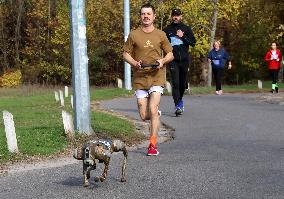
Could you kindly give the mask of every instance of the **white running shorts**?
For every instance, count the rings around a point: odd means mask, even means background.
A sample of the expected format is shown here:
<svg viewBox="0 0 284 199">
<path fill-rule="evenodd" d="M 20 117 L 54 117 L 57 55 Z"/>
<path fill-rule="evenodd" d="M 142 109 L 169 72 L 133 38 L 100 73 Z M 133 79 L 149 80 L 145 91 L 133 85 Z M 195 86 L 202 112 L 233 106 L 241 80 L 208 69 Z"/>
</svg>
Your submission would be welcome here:
<svg viewBox="0 0 284 199">
<path fill-rule="evenodd" d="M 135 96 L 136 94 L 137 99 L 145 98 L 149 97 L 152 92 L 157 92 L 161 93 L 162 96 L 163 92 L 163 89 L 165 89 L 161 86 L 152 86 L 152 88 L 151 86 L 149 90 L 147 90 L 139 89 L 135 91 Z"/>
</svg>

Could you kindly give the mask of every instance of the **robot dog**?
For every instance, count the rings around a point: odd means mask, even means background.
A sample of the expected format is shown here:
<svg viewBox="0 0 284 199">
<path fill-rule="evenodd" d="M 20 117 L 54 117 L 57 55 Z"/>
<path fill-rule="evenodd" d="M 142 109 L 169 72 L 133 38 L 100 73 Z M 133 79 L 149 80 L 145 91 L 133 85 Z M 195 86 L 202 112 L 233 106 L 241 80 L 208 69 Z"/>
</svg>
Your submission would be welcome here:
<svg viewBox="0 0 284 199">
<path fill-rule="evenodd" d="M 73 155 L 74 158 L 78 160 L 82 160 L 83 162 L 83 168 L 84 184 L 82 184 L 86 187 L 90 185 L 89 181 L 90 177 L 90 171 L 96 169 L 96 160 L 97 160 L 105 165 L 104 170 L 101 176 L 99 177 L 95 177 L 95 182 L 99 181 L 103 182 L 106 179 L 108 171 L 111 156 L 113 152 L 117 152 L 122 151 L 124 156 L 124 158 L 122 168 L 122 173 L 121 182 L 125 182 L 126 180 L 125 175 L 126 163 L 128 154 L 125 143 L 119 140 L 112 140 L 114 141 L 106 140 L 91 140 L 93 141 L 89 141 L 81 147 L 75 149 Z"/>
</svg>

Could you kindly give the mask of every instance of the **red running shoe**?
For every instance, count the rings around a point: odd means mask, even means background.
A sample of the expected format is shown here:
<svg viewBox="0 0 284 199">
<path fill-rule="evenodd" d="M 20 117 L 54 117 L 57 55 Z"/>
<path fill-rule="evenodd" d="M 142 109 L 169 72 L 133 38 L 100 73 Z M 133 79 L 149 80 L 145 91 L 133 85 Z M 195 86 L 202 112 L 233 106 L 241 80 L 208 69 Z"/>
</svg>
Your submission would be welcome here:
<svg viewBox="0 0 284 199">
<path fill-rule="evenodd" d="M 148 147 L 148 151 L 147 155 L 150 156 L 157 156 L 159 153 L 157 149 L 157 146 L 154 145 L 150 143 Z"/>
</svg>

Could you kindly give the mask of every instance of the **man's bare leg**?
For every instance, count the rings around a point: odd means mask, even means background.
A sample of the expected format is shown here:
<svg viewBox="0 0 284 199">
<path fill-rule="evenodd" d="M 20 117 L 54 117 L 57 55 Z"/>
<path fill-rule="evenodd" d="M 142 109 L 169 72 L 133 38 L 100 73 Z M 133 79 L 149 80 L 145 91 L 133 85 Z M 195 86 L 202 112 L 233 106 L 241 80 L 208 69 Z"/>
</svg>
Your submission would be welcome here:
<svg viewBox="0 0 284 199">
<path fill-rule="evenodd" d="M 138 109 L 140 116 L 140 117 L 143 121 L 148 120 L 150 120 L 150 116 L 149 103 L 149 98 L 147 97 L 145 98 L 138 98 L 137 101 Z"/>
<path fill-rule="evenodd" d="M 150 95 L 149 103 L 150 121 L 150 142 L 147 155 L 151 156 L 155 156 L 159 154 L 158 150 L 157 149 L 157 144 L 158 134 L 160 123 L 160 117 L 158 111 L 159 106 L 160 102 L 161 94 L 158 92 L 152 92 Z"/>
<path fill-rule="evenodd" d="M 150 130 L 149 128 L 150 134 L 150 144 L 148 148 L 148 155 L 153 155 L 155 156 L 159 154 L 157 150 L 157 142 L 158 134 L 160 123 L 160 116 L 158 112 L 161 97 L 161 93 L 157 92 L 152 92 L 149 97 L 145 98 L 141 98 L 137 99 L 138 110 L 141 118 L 143 121 L 148 120 L 150 120 Z"/>
<path fill-rule="evenodd" d="M 152 92 L 150 95 L 149 107 L 151 127 L 150 128 L 150 136 L 155 136 L 157 138 L 160 125 L 160 118 L 158 113 L 160 102 L 161 97 L 161 93 L 157 92 Z"/>
</svg>

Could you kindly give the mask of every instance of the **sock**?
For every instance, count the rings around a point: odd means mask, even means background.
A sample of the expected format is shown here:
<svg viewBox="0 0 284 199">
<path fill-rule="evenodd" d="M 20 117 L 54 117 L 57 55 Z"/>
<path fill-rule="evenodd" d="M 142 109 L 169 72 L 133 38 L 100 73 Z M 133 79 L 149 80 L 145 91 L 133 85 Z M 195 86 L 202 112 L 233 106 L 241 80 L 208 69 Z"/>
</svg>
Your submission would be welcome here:
<svg viewBox="0 0 284 199">
<path fill-rule="evenodd" d="M 150 138 L 150 142 L 151 144 L 156 146 L 157 142 L 157 136 L 152 135 Z"/>
</svg>

